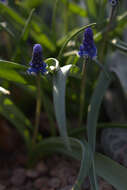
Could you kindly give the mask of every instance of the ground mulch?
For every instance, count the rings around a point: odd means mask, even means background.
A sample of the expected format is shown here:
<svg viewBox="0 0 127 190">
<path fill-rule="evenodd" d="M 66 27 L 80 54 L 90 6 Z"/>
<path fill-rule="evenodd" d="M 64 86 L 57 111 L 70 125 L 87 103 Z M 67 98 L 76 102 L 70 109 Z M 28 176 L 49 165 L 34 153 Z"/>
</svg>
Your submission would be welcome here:
<svg viewBox="0 0 127 190">
<path fill-rule="evenodd" d="M 28 169 L 24 166 L 26 159 L 25 155 L 22 154 L 13 156 L 11 154 L 7 153 L 6 156 L 5 154 L 6 158 L 5 160 L 2 155 L 2 157 L 0 161 L 0 190 L 70 190 L 75 182 L 76 179 L 79 171 L 80 166 L 80 162 L 75 160 L 70 159 L 60 155 L 54 155 L 49 158 L 45 158 L 44 160 L 40 160 L 33 169 Z M 98 178 L 99 183 L 100 187 L 100 190 L 113 190 L 113 188 L 102 179 Z M 88 177 L 84 182 L 82 186 L 82 190 L 90 190 L 89 182 Z M 8 155 L 8 160 L 7 158 Z"/>
</svg>

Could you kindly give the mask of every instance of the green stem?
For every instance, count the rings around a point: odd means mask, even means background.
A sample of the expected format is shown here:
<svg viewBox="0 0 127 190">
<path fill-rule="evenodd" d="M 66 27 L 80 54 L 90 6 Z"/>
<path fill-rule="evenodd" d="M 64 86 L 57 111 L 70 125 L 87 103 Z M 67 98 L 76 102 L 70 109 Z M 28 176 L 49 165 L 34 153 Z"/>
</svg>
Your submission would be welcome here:
<svg viewBox="0 0 127 190">
<path fill-rule="evenodd" d="M 55 2 L 53 10 L 52 23 L 52 34 L 55 44 L 56 42 L 56 14 L 57 10 L 58 0 L 55 0 Z"/>
<path fill-rule="evenodd" d="M 109 21 L 107 25 L 106 30 L 103 35 L 102 52 L 101 50 L 100 61 L 100 63 L 102 63 L 104 56 L 107 45 L 107 41 L 109 32 L 110 32 L 113 19 L 115 15 L 116 9 L 116 7 L 112 7 L 111 13 L 109 19 Z"/>
<path fill-rule="evenodd" d="M 86 77 L 86 59 L 84 64 L 83 62 L 82 75 L 81 88 L 80 99 L 80 103 L 79 118 L 79 125 L 77 126 L 81 127 L 83 119 L 83 115 L 85 100 L 85 91 Z"/>
<path fill-rule="evenodd" d="M 36 77 L 38 78 L 36 78 L 37 82 L 37 94 L 36 107 L 36 111 L 35 115 L 36 113 L 35 118 L 35 126 L 33 134 L 32 142 L 33 146 L 35 145 L 38 133 L 39 125 L 40 116 L 41 104 L 41 90 L 40 79 L 40 75 L 39 73 Z"/>
<path fill-rule="evenodd" d="M 115 123 L 101 123 L 97 124 L 97 130 L 107 128 L 122 128 L 125 129 L 123 128 L 127 129 L 127 124 Z M 86 131 L 86 125 L 82 125 L 82 127 L 73 129 L 72 131 L 72 129 L 67 132 L 69 132 L 69 136 L 77 137 L 78 136 L 84 135 L 84 134 Z"/>
<path fill-rule="evenodd" d="M 67 34 L 68 30 L 68 25 L 69 17 L 68 19 L 69 13 L 68 8 L 69 2 L 67 1 L 65 5 L 64 12 L 64 33 Z"/>
</svg>

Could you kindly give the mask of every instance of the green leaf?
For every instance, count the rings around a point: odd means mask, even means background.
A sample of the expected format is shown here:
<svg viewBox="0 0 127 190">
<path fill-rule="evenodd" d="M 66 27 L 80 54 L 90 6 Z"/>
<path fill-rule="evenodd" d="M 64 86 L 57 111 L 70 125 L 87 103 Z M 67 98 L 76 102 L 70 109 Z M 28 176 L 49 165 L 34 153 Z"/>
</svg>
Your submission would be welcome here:
<svg viewBox="0 0 127 190">
<path fill-rule="evenodd" d="M 117 123 L 98 123 L 97 126 L 97 131 L 98 129 L 111 128 L 125 128 L 126 129 L 127 128 L 127 124 Z M 80 137 L 81 138 L 86 132 L 86 126 L 83 126 L 79 128 L 69 129 L 69 136 L 74 137 Z"/>
<path fill-rule="evenodd" d="M 41 89 L 42 103 L 44 107 L 45 112 L 46 111 L 50 126 L 51 130 L 49 131 L 51 131 L 51 135 L 54 136 L 56 136 L 56 132 L 57 134 L 56 129 L 56 125 L 54 117 L 54 113 L 53 106 L 51 100 L 44 91 L 42 87 Z"/>
<path fill-rule="evenodd" d="M 0 78 L 6 79 L 7 80 L 13 82 L 29 85 L 35 85 L 35 76 L 34 76 L 27 74 L 27 69 L 29 68 L 24 65 L 19 64 L 12 62 L 1 60 L 0 61 Z M 59 66 L 59 65 L 58 61 L 54 58 L 51 58 L 44 60 L 47 64 L 51 64 L 52 62 L 52 65 L 51 65 L 54 69 L 54 71 L 57 71 Z M 46 75 L 45 77 L 41 76 L 41 80 L 46 79 Z"/>
<path fill-rule="evenodd" d="M 0 94 L 0 114 L 2 115 L 14 125 L 20 134 L 24 139 L 26 144 L 28 145 L 30 141 L 30 133 L 28 132 L 32 131 L 32 124 L 30 122 L 25 116 L 14 104 L 7 96 Z"/>
<path fill-rule="evenodd" d="M 33 12 L 34 14 L 35 9 L 32 9 L 30 12 L 28 17 L 25 23 L 25 25 L 22 30 L 21 34 L 18 41 L 16 38 L 16 48 L 14 52 L 13 59 L 13 61 L 17 61 L 17 62 L 21 60 L 22 60 L 22 56 L 23 54 L 25 58 L 25 53 L 27 56 L 26 49 L 23 47 L 26 46 L 26 42 L 28 39 L 30 31 L 31 23 L 33 16 Z"/>
<path fill-rule="evenodd" d="M 5 16 L 6 18 L 8 16 L 12 19 L 17 23 L 21 25 L 24 25 L 25 23 L 24 19 L 19 16 L 14 10 L 0 2 L 0 6 L 1 14 Z"/>
<path fill-rule="evenodd" d="M 127 23 L 126 24 L 127 16 L 127 11 L 125 11 L 125 12 L 118 16 L 117 15 L 116 22 L 117 20 L 117 25 L 116 30 L 119 30 L 117 31 L 122 30 L 123 33 L 123 28 L 125 27 Z"/>
<path fill-rule="evenodd" d="M 29 75 L 27 73 L 27 69 L 29 68 L 24 65 L 19 64 L 12 62 L 1 60 L 0 61 L 0 78 L 2 78 L 12 82 L 14 82 L 27 85 L 35 85 L 35 76 Z"/>
<path fill-rule="evenodd" d="M 60 45 L 62 41 L 63 46 L 62 44 L 62 46 L 59 53 L 58 58 L 59 60 L 60 58 L 61 57 L 64 50 L 68 43 L 73 37 L 77 36 L 80 32 L 85 31 L 83 30 L 89 27 L 95 26 L 97 24 L 95 23 L 91 23 L 93 24 L 86 25 L 77 29 L 75 29 L 70 32 L 68 32 L 70 33 L 61 40 L 60 41 L 59 43 L 58 41 L 58 45 Z"/>
<path fill-rule="evenodd" d="M 95 0 L 86 0 L 85 2 L 87 7 L 87 11 L 88 11 L 90 17 L 92 18 L 96 18 L 97 16 L 98 11 L 97 10 L 97 5 Z"/>
<path fill-rule="evenodd" d="M 97 180 L 96 172 L 95 167 L 95 163 L 93 159 L 92 161 L 92 166 L 89 173 L 90 182 L 91 186 L 91 190 L 99 190 Z"/>
<path fill-rule="evenodd" d="M 35 8 L 41 5 L 43 1 L 44 0 L 35 0 L 37 1 L 33 0 L 25 0 L 22 2 L 23 6 L 25 6 L 29 8 Z"/>
<path fill-rule="evenodd" d="M 88 141 L 91 147 L 93 152 L 95 151 L 96 136 L 96 132 L 97 122 L 99 114 L 101 104 L 106 91 L 112 80 L 112 77 L 108 78 L 107 77 L 104 72 L 105 71 L 102 71 L 99 77 L 96 88 L 95 89 L 92 96 L 88 110 L 87 123 L 87 129 L 88 137 Z M 110 76 L 112 75 L 109 72 Z"/>
<path fill-rule="evenodd" d="M 24 77 L 22 77 L 24 76 L 18 73 L 25 72 L 26 72 L 27 68 L 28 67 L 19 64 L 15 64 L 17 63 L 1 60 L 0 61 L 0 78 L 6 79 L 6 80 L 14 82 L 18 82 L 24 84 L 26 84 L 27 83 Z"/>
<path fill-rule="evenodd" d="M 41 33 L 37 33 L 33 31 L 31 31 L 31 34 L 34 40 L 39 43 L 44 45 L 46 47 L 51 51 L 55 51 L 55 46 L 54 45 L 48 38 L 45 34 Z"/>
<path fill-rule="evenodd" d="M 66 66 L 59 68 L 60 69 L 56 72 L 57 73 L 53 75 L 53 98 L 55 111 L 56 119 L 58 124 L 59 130 L 61 137 L 63 137 L 64 140 L 67 146 L 69 146 L 68 139 L 66 123 L 66 119 L 65 106 L 65 98 L 66 86 L 66 82 L 67 76 L 71 67 L 73 66 L 71 65 L 66 65 Z"/>
<path fill-rule="evenodd" d="M 116 28 L 116 25 L 112 26 L 112 31 L 111 29 L 110 33 L 118 32 L 118 33 L 122 30 L 123 33 L 123 30 L 127 23 L 126 21 L 127 19 L 127 11 L 122 14 L 116 17 L 117 26 Z M 100 31 L 94 35 L 94 39 L 96 42 L 102 39 L 102 37 L 106 30 L 106 27 L 104 28 Z M 106 26 L 106 23 L 108 23 L 108 20 L 105 20 L 104 22 Z"/>
<path fill-rule="evenodd" d="M 56 16 L 58 4 L 58 0 L 55 0 L 54 7 L 53 8 L 52 21 L 52 34 L 55 44 L 56 42 L 56 33 L 57 35 L 56 28 L 57 30 L 56 25 Z"/>
<path fill-rule="evenodd" d="M 99 176 L 103 178 L 110 184 L 114 186 L 114 188 L 118 189 L 119 190 L 126 190 L 127 188 L 127 177 L 126 179 L 127 173 L 127 168 L 124 167 L 116 162 L 105 156 L 101 154 L 97 153 L 96 152 L 95 159 L 96 171 L 98 175 Z"/>
<path fill-rule="evenodd" d="M 22 32 L 21 36 L 21 40 L 26 41 L 28 37 L 30 28 L 30 26 L 33 14 L 35 10 L 36 9 L 32 9 L 30 12 L 29 16 L 25 23 L 25 25 Z"/>
<path fill-rule="evenodd" d="M 77 4 L 72 2 L 68 2 L 68 9 L 73 13 L 78 15 L 82 17 L 87 17 L 87 11 L 81 7 Z M 66 6 L 67 1 L 68 0 L 62 0 L 62 1 Z"/>
<path fill-rule="evenodd" d="M 88 138 L 88 142 L 91 148 L 93 153 L 94 153 L 95 149 L 96 141 L 96 132 L 97 122 L 99 114 L 101 103 L 106 91 L 108 87 L 111 82 L 111 80 L 110 78 L 108 79 L 103 70 L 100 75 L 98 80 L 97 85 L 93 93 L 90 103 L 88 111 L 87 122 L 87 128 Z M 92 166 L 90 172 L 90 180 L 92 185 L 92 189 L 95 190 L 93 189 L 97 190 L 98 188 L 96 176 L 96 170 L 94 165 L 94 161 L 93 159 Z"/>
<path fill-rule="evenodd" d="M 68 7 L 71 12 L 76 14 L 82 17 L 87 17 L 87 11 L 78 5 L 74 3 L 69 3 Z"/>
<path fill-rule="evenodd" d="M 11 31 L 5 23 L 0 23 L 0 30 L 5 30 L 13 39 L 15 37 L 14 33 Z"/>
<path fill-rule="evenodd" d="M 47 70 L 52 73 L 53 73 L 59 70 L 60 66 L 59 68 L 59 61 L 57 59 L 53 58 L 49 58 L 45 60 L 45 62 L 47 65 Z"/>
<path fill-rule="evenodd" d="M 73 185 L 73 190 L 78 190 L 81 188 L 81 184 L 82 184 L 85 178 L 88 174 L 91 164 L 90 157 L 91 159 L 91 152 L 89 148 L 88 143 L 84 141 L 83 144 L 81 141 L 74 138 L 69 138 L 69 142 L 71 146 L 72 151 L 65 149 L 64 142 L 62 138 L 56 137 L 58 138 L 50 138 L 45 140 L 37 145 L 34 155 L 34 156 L 40 154 L 44 155 L 46 154 L 57 153 L 61 153 L 79 160 L 80 158 L 81 160 L 81 165 L 79 173 L 76 181 L 75 182 L 74 187 Z"/>
<path fill-rule="evenodd" d="M 86 143 L 85 142 L 84 151 L 81 150 L 81 146 L 77 140 L 74 138 L 69 138 L 72 150 L 73 151 L 69 151 L 64 147 L 64 143 L 61 138 L 56 137 L 58 138 L 50 138 L 45 140 L 37 145 L 36 149 L 36 153 L 34 153 L 34 157 L 39 154 L 41 155 L 45 155 L 55 153 L 61 153 L 71 157 L 78 160 L 83 160 L 82 157 L 83 151 L 86 161 L 82 161 L 82 165 L 83 165 L 83 163 L 85 168 L 81 171 L 84 171 L 84 178 L 88 175 L 90 167 L 91 167 L 91 162 L 88 162 L 88 160 L 91 160 L 91 155 L 89 145 Z M 127 188 L 127 182 L 126 178 L 127 174 L 127 168 L 124 167 L 107 157 L 101 154 L 95 153 L 95 164 L 97 175 L 103 178 L 117 189 L 122 190 L 126 190 Z M 88 149 L 85 148 L 89 147 L 88 148 Z"/>
<path fill-rule="evenodd" d="M 73 187 L 74 190 L 76 190 L 81 189 L 81 185 L 83 184 L 85 177 L 87 177 L 87 175 L 88 175 L 91 164 L 91 152 L 89 147 L 86 141 L 84 141 L 84 144 L 80 141 L 76 139 L 72 139 L 74 140 L 78 143 L 80 144 L 82 153 L 81 164 L 79 173 L 76 181 Z"/>
<path fill-rule="evenodd" d="M 127 43 L 115 38 L 116 39 L 114 39 L 110 41 L 111 45 L 112 45 L 119 50 L 125 53 L 127 53 Z"/>
<path fill-rule="evenodd" d="M 28 85 L 35 85 L 35 76 L 34 76 L 27 74 L 27 69 L 29 68 L 24 65 L 19 64 L 12 62 L 1 60 L 0 61 L 0 78 L 1 78 L 5 79 L 9 81 L 23 84 Z M 43 77 L 43 75 L 41 78 L 42 81 Z"/>
<path fill-rule="evenodd" d="M 21 17 L 18 13 L 9 7 L 0 2 L 0 7 L 1 13 L 0 13 L 5 19 L 6 17 L 6 21 L 7 21 L 15 28 L 19 30 L 20 29 L 21 31 L 21 28 L 25 26 L 25 19 Z M 30 34 L 34 40 L 38 43 L 40 43 L 47 48 L 52 51 L 56 50 L 55 49 L 55 47 L 51 40 L 49 40 L 49 38 L 43 33 L 42 32 L 36 23 L 32 21 L 31 25 L 32 27 Z M 11 17 L 11 21 L 10 19 Z"/>
</svg>

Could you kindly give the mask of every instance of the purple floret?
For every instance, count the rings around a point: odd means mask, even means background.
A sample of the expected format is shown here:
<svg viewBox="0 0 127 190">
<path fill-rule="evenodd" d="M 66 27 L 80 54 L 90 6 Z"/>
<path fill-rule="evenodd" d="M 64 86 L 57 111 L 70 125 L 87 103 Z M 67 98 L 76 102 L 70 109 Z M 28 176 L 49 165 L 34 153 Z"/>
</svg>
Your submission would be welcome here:
<svg viewBox="0 0 127 190">
<path fill-rule="evenodd" d="M 93 36 L 93 32 L 91 28 L 90 27 L 86 29 L 84 33 L 84 37 L 83 42 L 80 46 L 79 52 L 78 53 L 80 57 L 86 56 L 84 57 L 91 57 L 89 58 L 94 59 L 97 55 L 97 49 L 94 43 Z"/>
<path fill-rule="evenodd" d="M 46 67 L 47 66 L 45 62 L 43 61 L 42 56 L 43 58 L 42 51 L 42 46 L 39 44 L 35 44 L 33 48 L 32 60 L 31 61 L 29 64 L 30 66 L 27 71 L 29 73 L 27 74 L 32 74 L 37 75 L 35 74 L 41 73 L 43 76 L 47 70 Z"/>
<path fill-rule="evenodd" d="M 118 4 L 118 0 L 109 0 L 110 4 L 114 7 Z"/>
</svg>

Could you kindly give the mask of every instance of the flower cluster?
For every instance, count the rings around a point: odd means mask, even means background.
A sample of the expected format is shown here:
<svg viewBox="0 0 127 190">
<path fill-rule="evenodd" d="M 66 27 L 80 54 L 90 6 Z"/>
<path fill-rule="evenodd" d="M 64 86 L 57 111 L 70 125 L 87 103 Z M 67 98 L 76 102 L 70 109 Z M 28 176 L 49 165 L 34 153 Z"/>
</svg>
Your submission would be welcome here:
<svg viewBox="0 0 127 190">
<path fill-rule="evenodd" d="M 114 7 L 118 4 L 118 0 L 109 0 L 110 4 Z"/>
<path fill-rule="evenodd" d="M 46 66 L 47 66 L 45 62 L 43 61 L 42 56 L 42 46 L 39 44 L 35 44 L 33 48 L 33 52 L 32 59 L 30 63 L 30 66 L 27 71 L 29 75 L 30 74 L 31 74 L 35 75 L 39 73 L 43 74 L 42 75 L 47 71 Z"/>
<path fill-rule="evenodd" d="M 80 45 L 80 48 L 78 53 L 80 57 L 86 56 L 84 57 L 91 57 L 89 58 L 94 59 L 97 55 L 97 49 L 94 43 L 93 36 L 93 32 L 91 28 L 90 27 L 86 29 L 84 33 L 84 37 L 82 45 Z"/>
<path fill-rule="evenodd" d="M 2 3 L 7 3 L 7 0 L 0 0 Z"/>
</svg>

